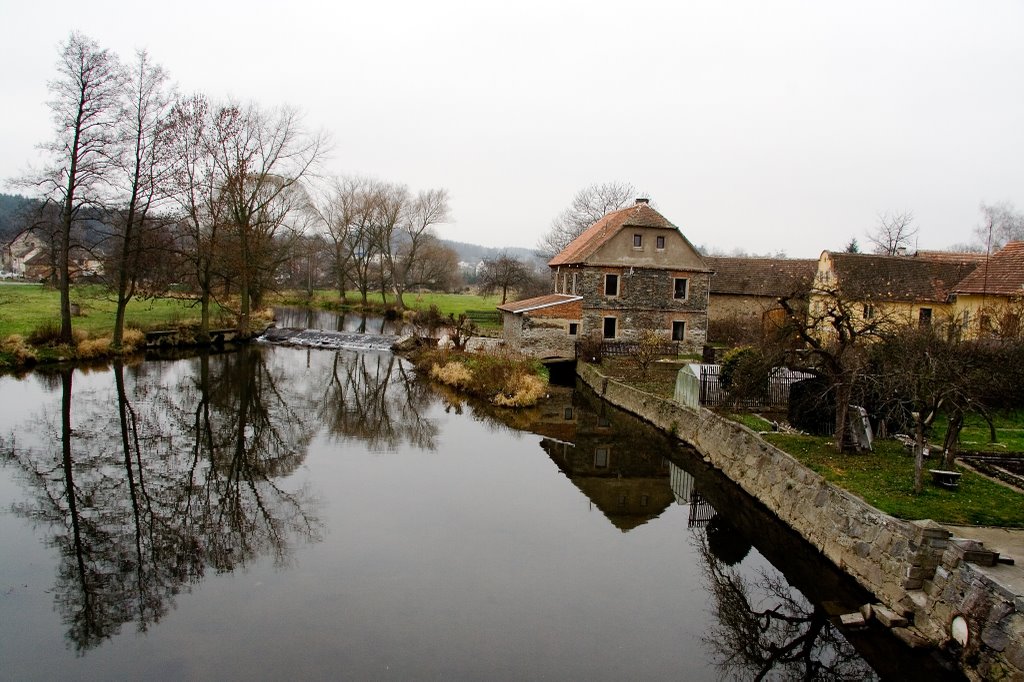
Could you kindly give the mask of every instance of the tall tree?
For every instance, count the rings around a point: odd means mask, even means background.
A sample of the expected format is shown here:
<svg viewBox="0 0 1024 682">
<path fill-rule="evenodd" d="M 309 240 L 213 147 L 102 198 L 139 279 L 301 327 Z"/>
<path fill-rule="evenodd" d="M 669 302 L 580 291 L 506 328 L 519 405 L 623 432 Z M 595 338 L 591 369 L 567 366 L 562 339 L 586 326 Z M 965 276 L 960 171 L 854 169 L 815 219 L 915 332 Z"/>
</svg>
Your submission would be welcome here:
<svg viewBox="0 0 1024 682">
<path fill-rule="evenodd" d="M 983 216 L 982 223 L 975 229 L 975 233 L 982 246 L 983 250 L 989 253 L 999 250 L 1009 241 L 1019 241 L 1024 240 L 1024 213 L 1019 212 L 1009 201 L 992 204 L 982 204 L 981 209 Z"/>
<path fill-rule="evenodd" d="M 548 233 L 542 237 L 537 246 L 537 252 L 546 257 L 552 257 L 561 251 L 588 227 L 609 212 L 622 208 L 634 200 L 637 195 L 637 189 L 631 184 L 620 180 L 602 183 L 592 184 L 578 191 L 569 206 L 565 209 L 553 220 Z"/>
<path fill-rule="evenodd" d="M 244 333 L 248 332 L 251 309 L 271 279 L 274 268 L 285 261 L 274 253 L 278 238 L 293 225 L 289 221 L 296 218 L 307 200 L 302 184 L 321 160 L 326 150 L 324 135 L 307 133 L 302 127 L 298 111 L 288 108 L 270 111 L 251 104 L 247 106 L 226 105 L 217 114 L 227 135 L 220 135 L 213 156 L 225 219 L 234 258 L 230 261 L 237 276 L 239 292 L 238 329 Z"/>
<path fill-rule="evenodd" d="M 918 229 L 913 225 L 914 219 L 913 213 L 909 211 L 900 211 L 896 212 L 884 212 L 879 214 L 877 224 L 873 231 L 868 233 L 868 240 L 873 246 L 874 253 L 888 255 L 896 255 L 909 249 L 914 243 L 914 239 L 918 233 Z"/>
<path fill-rule="evenodd" d="M 116 307 L 112 346 L 116 351 L 121 348 L 127 303 L 136 295 L 140 280 L 146 278 L 152 283 L 156 281 L 154 264 L 160 261 L 145 258 L 146 252 L 167 244 L 151 239 L 146 232 L 159 229 L 158 221 L 152 219 L 152 209 L 159 200 L 170 169 L 167 143 L 172 102 L 165 71 L 151 60 L 147 52 L 138 50 L 134 63 L 126 71 L 124 96 L 118 132 L 119 148 L 114 158 L 115 169 L 112 175 L 117 191 L 117 205 L 111 220 L 114 243 L 107 273 L 112 278 L 116 299 Z"/>
<path fill-rule="evenodd" d="M 171 117 L 171 135 L 170 142 L 172 161 L 171 190 L 180 210 L 179 235 L 179 252 L 189 264 L 200 305 L 200 338 L 208 336 L 210 325 L 210 309 L 216 278 L 215 260 L 220 250 L 221 236 L 225 208 L 216 171 L 215 152 L 221 138 L 233 134 L 227 117 L 220 116 L 204 95 L 194 95 L 176 102 Z"/>
<path fill-rule="evenodd" d="M 84 208 L 101 205 L 107 193 L 116 139 L 116 127 L 123 80 L 123 71 L 117 57 L 77 31 L 71 34 L 61 45 L 57 67 L 58 77 L 48 83 L 51 99 L 48 104 L 54 120 L 54 138 L 41 146 L 49 157 L 49 164 L 38 177 L 27 180 L 41 189 L 48 199 L 59 206 L 59 241 L 57 245 L 57 277 L 60 294 L 60 341 L 69 344 L 73 341 L 70 299 L 70 267 L 73 229 Z"/>
<path fill-rule="evenodd" d="M 405 308 L 404 293 L 408 288 L 422 283 L 417 278 L 422 260 L 428 255 L 428 247 L 434 239 L 433 226 L 446 222 L 449 218 L 448 193 L 443 189 L 420 191 L 414 198 L 406 191 L 396 191 L 393 196 L 393 200 L 402 200 L 396 235 L 391 241 L 390 247 L 384 254 L 389 266 L 392 286 L 399 309 Z"/>
</svg>

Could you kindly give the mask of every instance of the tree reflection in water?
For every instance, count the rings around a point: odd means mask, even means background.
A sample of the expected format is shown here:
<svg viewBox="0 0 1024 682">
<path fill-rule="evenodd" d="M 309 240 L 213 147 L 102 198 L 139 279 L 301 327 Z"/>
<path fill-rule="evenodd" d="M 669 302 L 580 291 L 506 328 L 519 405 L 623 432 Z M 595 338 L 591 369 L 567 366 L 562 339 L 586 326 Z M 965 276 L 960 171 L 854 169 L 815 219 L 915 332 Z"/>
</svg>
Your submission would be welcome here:
<svg viewBox="0 0 1024 682">
<path fill-rule="evenodd" d="M 439 429 L 436 423 L 423 415 L 435 396 L 427 382 L 418 381 L 408 365 L 390 353 L 337 351 L 334 355 L 330 371 L 318 402 L 318 418 L 327 428 L 332 437 L 338 440 L 352 439 L 365 442 L 372 451 L 393 451 L 404 441 L 424 450 L 435 450 Z"/>
<path fill-rule="evenodd" d="M 752 581 L 742 575 L 738 565 L 749 549 L 749 542 L 722 541 L 739 534 L 717 515 L 705 528 L 694 530 L 695 546 L 701 561 L 706 585 L 713 597 L 712 610 L 717 620 L 703 637 L 724 679 L 877 680 L 877 675 L 829 620 L 829 616 L 821 607 L 812 604 L 773 569 L 761 569 L 757 578 Z"/>
<path fill-rule="evenodd" d="M 123 623 L 134 621 L 143 632 L 166 613 L 177 593 L 201 579 L 208 567 L 218 572 L 228 571 L 267 554 L 280 564 L 288 562 L 293 540 L 317 541 L 322 527 L 307 489 L 289 490 L 280 481 L 302 463 L 311 434 L 310 423 L 293 407 L 302 397 L 290 394 L 278 371 L 269 368 L 258 348 L 233 354 L 200 358 L 169 366 L 177 371 L 188 368 L 184 377 L 152 371 L 165 365 L 147 363 L 131 369 L 117 363 L 110 373 L 114 383 L 100 386 L 89 376 L 90 389 L 72 397 L 74 371 L 65 368 L 53 380 L 61 385 L 60 419 L 48 408 L 38 416 L 37 442 L 24 444 L 24 436 L 1 443 L 5 458 L 20 469 L 35 499 L 15 508 L 15 512 L 49 528 L 48 542 L 60 552 L 54 599 L 68 627 L 67 638 L 82 653 L 117 633 Z"/>
</svg>

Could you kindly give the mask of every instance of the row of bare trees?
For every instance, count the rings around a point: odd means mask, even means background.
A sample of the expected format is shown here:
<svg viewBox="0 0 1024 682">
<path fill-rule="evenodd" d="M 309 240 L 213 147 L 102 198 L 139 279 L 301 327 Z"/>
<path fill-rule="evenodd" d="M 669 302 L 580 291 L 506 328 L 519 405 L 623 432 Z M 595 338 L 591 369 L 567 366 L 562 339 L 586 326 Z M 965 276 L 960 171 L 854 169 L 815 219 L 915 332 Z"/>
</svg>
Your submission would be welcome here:
<svg viewBox="0 0 1024 682">
<path fill-rule="evenodd" d="M 342 292 L 355 285 L 365 302 L 371 286 L 393 295 L 399 308 L 408 289 L 441 279 L 456 271 L 454 253 L 442 247 L 432 228 L 449 220 L 448 194 L 443 188 L 414 193 L 403 185 L 362 178 L 324 179 L 320 174 L 329 147 L 326 133 L 306 130 L 298 111 L 289 107 L 268 108 L 255 103 L 216 102 L 204 95 L 177 96 L 165 71 L 143 50 L 128 64 L 84 35 L 73 33 L 61 46 L 56 78 L 49 84 L 54 125 L 53 138 L 41 146 L 45 163 L 17 181 L 45 199 L 32 227 L 49 236 L 56 282 L 61 294 L 60 341 L 72 343 L 70 287 L 75 252 L 101 253 L 103 275 L 118 303 L 113 344 L 120 347 L 126 306 L 133 297 L 163 292 L 172 281 L 195 296 L 201 311 L 201 334 L 209 332 L 211 304 L 215 301 L 236 313 L 239 330 L 248 330 L 250 316 L 294 259 L 305 260 L 309 288 L 314 285 L 312 262 L 330 262 L 330 283 Z M 85 222 L 92 226 L 92 239 L 81 238 Z"/>
</svg>

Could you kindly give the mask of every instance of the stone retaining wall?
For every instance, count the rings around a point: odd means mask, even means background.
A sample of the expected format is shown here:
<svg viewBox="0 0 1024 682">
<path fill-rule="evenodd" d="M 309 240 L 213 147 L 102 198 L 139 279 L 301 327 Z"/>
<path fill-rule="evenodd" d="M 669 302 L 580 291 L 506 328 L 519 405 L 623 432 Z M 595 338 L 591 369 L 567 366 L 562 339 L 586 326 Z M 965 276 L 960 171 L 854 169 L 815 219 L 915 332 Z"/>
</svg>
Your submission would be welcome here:
<svg viewBox="0 0 1024 682">
<path fill-rule="evenodd" d="M 911 646 L 926 644 L 949 649 L 971 679 L 1024 679 L 1024 599 L 1007 591 L 966 560 L 975 543 L 952 538 L 950 531 L 931 521 L 908 522 L 889 516 L 830 483 L 741 424 L 723 418 L 708 410 L 688 408 L 608 379 L 592 365 L 578 363 L 578 376 L 609 402 L 635 414 L 696 447 L 708 461 L 763 504 L 876 597 L 884 605 L 912 620 L 910 628 L 895 627 L 893 631 Z M 964 647 L 951 640 L 951 623 L 960 615 L 969 625 L 969 639 Z"/>
</svg>

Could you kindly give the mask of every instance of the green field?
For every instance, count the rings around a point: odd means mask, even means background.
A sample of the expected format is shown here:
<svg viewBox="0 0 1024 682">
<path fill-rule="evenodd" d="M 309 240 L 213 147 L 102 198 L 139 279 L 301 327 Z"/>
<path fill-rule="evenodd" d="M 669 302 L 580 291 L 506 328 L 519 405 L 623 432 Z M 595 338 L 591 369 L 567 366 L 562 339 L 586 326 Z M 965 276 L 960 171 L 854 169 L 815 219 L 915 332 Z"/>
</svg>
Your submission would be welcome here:
<svg viewBox="0 0 1024 682">
<path fill-rule="evenodd" d="M 479 324 L 484 325 L 498 326 L 500 322 L 495 309 L 501 302 L 499 295 L 485 296 L 473 294 L 458 294 L 427 292 L 409 292 L 403 296 L 406 307 L 417 310 L 428 310 L 433 304 L 443 315 L 466 313 Z M 311 300 L 302 292 L 286 292 L 274 295 L 271 300 L 271 304 L 305 306 L 329 309 L 338 309 L 341 305 L 337 290 L 316 290 Z M 372 307 L 381 308 L 395 303 L 394 296 L 388 295 L 386 303 L 378 292 L 369 294 L 367 304 Z M 358 292 L 349 291 L 345 306 L 360 307 L 362 300 Z"/>
<path fill-rule="evenodd" d="M 54 289 L 37 284 L 22 284 L 2 283 L 0 287 L 0 339 L 16 334 L 27 336 L 37 329 L 49 325 L 59 326 L 59 293 Z M 174 325 L 199 319 L 199 311 L 192 301 L 166 298 L 130 301 L 126 310 L 126 326 L 149 329 Z M 96 285 L 74 286 L 71 293 L 71 301 L 80 305 L 81 314 L 73 318 L 73 328 L 84 330 L 92 336 L 108 335 L 112 332 L 116 303 L 104 288 Z"/>
</svg>

